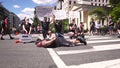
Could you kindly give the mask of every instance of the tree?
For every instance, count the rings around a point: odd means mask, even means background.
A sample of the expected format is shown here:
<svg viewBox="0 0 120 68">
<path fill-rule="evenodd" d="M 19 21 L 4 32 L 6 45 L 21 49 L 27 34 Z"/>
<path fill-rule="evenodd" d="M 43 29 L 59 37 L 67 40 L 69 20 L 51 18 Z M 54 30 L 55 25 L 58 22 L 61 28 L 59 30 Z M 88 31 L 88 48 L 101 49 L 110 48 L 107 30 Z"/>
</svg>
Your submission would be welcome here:
<svg viewBox="0 0 120 68">
<path fill-rule="evenodd" d="M 97 17 L 95 19 L 100 21 L 105 15 L 106 17 L 106 13 L 105 9 L 98 7 L 96 7 L 96 8 L 90 11 L 89 15 L 93 15 Z"/>
<path fill-rule="evenodd" d="M 116 8 L 115 6 L 110 14 L 113 18 L 115 22 L 116 20 L 117 22 L 118 18 L 120 18 L 120 3 L 116 5 Z"/>
<path fill-rule="evenodd" d="M 110 4 L 112 7 L 116 7 L 118 3 L 119 5 L 120 1 L 120 0 L 110 0 Z"/>
</svg>

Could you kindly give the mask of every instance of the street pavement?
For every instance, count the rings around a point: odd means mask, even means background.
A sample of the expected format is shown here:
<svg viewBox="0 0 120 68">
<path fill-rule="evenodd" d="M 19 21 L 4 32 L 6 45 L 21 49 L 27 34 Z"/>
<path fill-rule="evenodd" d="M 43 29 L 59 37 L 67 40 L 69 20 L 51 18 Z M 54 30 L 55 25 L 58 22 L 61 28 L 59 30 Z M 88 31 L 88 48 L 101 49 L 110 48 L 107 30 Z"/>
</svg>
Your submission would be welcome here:
<svg viewBox="0 0 120 68">
<path fill-rule="evenodd" d="M 13 40 L 9 40 L 9 37 L 7 36 L 3 37 L 6 39 L 4 40 L 0 40 L 0 68 L 120 68 L 120 38 L 118 38 L 115 36 L 105 35 L 107 36 L 97 36 L 99 35 L 92 36 L 86 35 L 85 37 L 87 41 L 88 45 L 86 45 L 79 43 L 79 46 L 71 47 L 66 47 L 48 48 L 40 48 L 35 46 L 34 42 L 30 43 L 15 43 L 16 40 L 18 40 L 19 36 L 13 35 L 16 38 Z M 40 37 L 41 39 L 42 35 L 34 34 L 33 35 L 32 33 L 32 37 L 33 41 Z M 66 34 L 65 37 L 66 39 L 70 39 L 69 38 Z"/>
</svg>

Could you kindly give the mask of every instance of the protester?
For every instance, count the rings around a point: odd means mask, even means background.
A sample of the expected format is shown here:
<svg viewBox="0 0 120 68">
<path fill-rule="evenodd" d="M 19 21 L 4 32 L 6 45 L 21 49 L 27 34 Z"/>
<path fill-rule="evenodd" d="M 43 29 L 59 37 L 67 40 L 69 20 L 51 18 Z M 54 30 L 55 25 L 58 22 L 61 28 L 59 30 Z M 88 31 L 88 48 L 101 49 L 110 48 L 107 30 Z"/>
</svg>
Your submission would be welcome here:
<svg viewBox="0 0 120 68">
<path fill-rule="evenodd" d="M 96 23 L 97 34 L 100 35 L 101 31 L 101 25 L 99 20 L 97 24 Z"/>
<path fill-rule="evenodd" d="M 40 29 L 40 24 L 38 24 L 37 27 L 37 33 L 40 33 L 41 27 Z"/>
<path fill-rule="evenodd" d="M 120 17 L 117 23 L 117 26 L 118 36 L 120 39 Z"/>
<path fill-rule="evenodd" d="M 43 38 L 46 39 L 47 37 L 47 33 L 48 35 L 50 21 L 47 21 L 47 17 L 44 17 L 44 21 L 41 21 L 42 26 L 42 30 Z"/>
<path fill-rule="evenodd" d="M 75 23 L 75 19 L 73 19 L 71 23 L 69 25 L 69 30 L 70 38 L 72 39 L 74 36 L 76 32 L 77 27 L 76 29 L 77 25 Z"/>
<path fill-rule="evenodd" d="M 113 23 L 112 17 L 109 17 L 108 24 L 109 28 L 109 32 L 111 36 L 113 33 L 114 21 Z"/>
<path fill-rule="evenodd" d="M 54 22 L 55 32 L 56 36 L 60 36 L 63 37 L 63 31 L 62 33 L 63 27 L 63 25 L 62 20 L 58 20 Z"/>
<path fill-rule="evenodd" d="M 2 28 L 3 32 L 2 33 L 1 40 L 4 40 L 3 36 L 7 34 L 9 35 L 10 39 L 14 39 L 11 35 L 10 25 L 8 24 L 10 24 L 7 16 L 3 19 Z"/>
<path fill-rule="evenodd" d="M 69 40 L 67 40 L 63 37 L 57 37 L 55 36 L 51 39 L 47 40 L 47 39 L 42 40 L 40 39 L 36 39 L 38 40 L 34 43 L 38 46 L 36 47 L 41 47 L 52 48 L 59 47 L 63 46 L 70 47 L 76 46 L 77 43 L 84 43 L 84 45 L 88 45 L 87 44 L 86 40 L 80 37 L 75 38 L 77 39 L 72 39 L 68 41 Z"/>
<path fill-rule="evenodd" d="M 80 22 L 80 28 L 79 26 L 80 32 L 80 33 L 84 33 L 84 26 L 83 22 Z"/>
<path fill-rule="evenodd" d="M 93 35 L 95 30 L 95 23 L 93 18 L 91 18 L 90 27 L 90 35 Z"/>
<path fill-rule="evenodd" d="M 29 18 L 28 20 L 26 17 L 25 22 L 22 27 L 23 27 L 23 33 L 26 34 L 31 34 L 32 27 L 30 23 L 29 22 Z"/>
</svg>

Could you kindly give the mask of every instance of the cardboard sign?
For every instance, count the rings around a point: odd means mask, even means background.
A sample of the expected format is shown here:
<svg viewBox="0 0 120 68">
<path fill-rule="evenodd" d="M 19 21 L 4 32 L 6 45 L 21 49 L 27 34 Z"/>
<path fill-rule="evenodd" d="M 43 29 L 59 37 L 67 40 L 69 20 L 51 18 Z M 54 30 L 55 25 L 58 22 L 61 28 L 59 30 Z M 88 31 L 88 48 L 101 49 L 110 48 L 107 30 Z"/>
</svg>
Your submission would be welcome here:
<svg viewBox="0 0 120 68">
<path fill-rule="evenodd" d="M 36 7 L 36 15 L 39 17 L 52 17 L 52 13 L 53 7 L 43 6 L 40 6 Z"/>
<path fill-rule="evenodd" d="M 69 13 L 69 17 L 74 18 L 79 18 L 79 12 L 77 11 L 70 11 Z"/>
<path fill-rule="evenodd" d="M 67 15 L 65 11 L 63 10 L 53 10 L 53 14 L 55 15 L 55 19 L 58 20 L 62 20 L 67 18 Z"/>
<path fill-rule="evenodd" d="M 32 40 L 32 38 L 30 34 L 21 34 L 19 40 L 22 42 L 31 42 Z"/>
</svg>

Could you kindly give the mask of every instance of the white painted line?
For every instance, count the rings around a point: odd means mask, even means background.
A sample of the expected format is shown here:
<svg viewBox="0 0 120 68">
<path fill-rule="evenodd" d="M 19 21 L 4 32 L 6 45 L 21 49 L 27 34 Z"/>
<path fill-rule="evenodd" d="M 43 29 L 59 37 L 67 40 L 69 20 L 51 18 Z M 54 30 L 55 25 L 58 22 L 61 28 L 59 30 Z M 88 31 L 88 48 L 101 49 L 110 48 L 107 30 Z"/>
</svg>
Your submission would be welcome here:
<svg viewBox="0 0 120 68">
<path fill-rule="evenodd" d="M 113 44 L 111 45 L 105 45 L 97 46 L 93 46 L 93 49 L 80 50 L 75 50 L 63 51 L 57 51 L 58 55 L 64 55 L 73 54 L 84 53 L 91 52 L 100 51 L 104 51 L 111 50 L 120 49 L 120 44 Z"/>
<path fill-rule="evenodd" d="M 87 38 L 91 40 L 95 40 L 106 39 L 113 39 L 110 37 L 96 37 L 92 38 Z"/>
<path fill-rule="evenodd" d="M 109 40 L 104 40 L 92 41 L 87 41 L 88 45 L 90 43 L 98 43 L 109 42 L 107 43 L 112 42 L 120 41 L 120 39 L 116 39 L 112 40 L 113 39 Z"/>
<path fill-rule="evenodd" d="M 67 68 L 67 66 L 66 65 L 56 53 L 53 49 L 49 48 L 46 49 L 49 51 L 49 52 L 54 62 L 57 66 L 59 68 Z"/>
<path fill-rule="evenodd" d="M 120 68 L 120 59 L 116 59 L 114 60 L 110 60 L 98 62 L 90 63 L 77 65 L 70 66 L 67 68 Z"/>
</svg>

